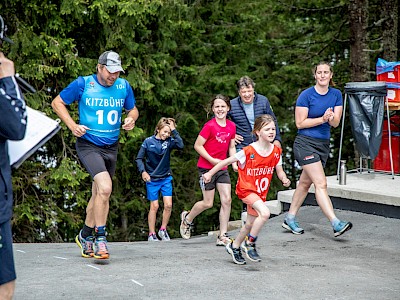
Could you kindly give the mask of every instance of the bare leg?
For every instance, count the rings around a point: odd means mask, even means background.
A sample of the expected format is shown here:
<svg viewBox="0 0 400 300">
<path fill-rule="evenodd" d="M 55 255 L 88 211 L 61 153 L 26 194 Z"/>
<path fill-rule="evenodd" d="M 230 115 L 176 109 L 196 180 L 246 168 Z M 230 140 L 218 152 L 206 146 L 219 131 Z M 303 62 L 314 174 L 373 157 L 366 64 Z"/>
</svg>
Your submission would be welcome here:
<svg viewBox="0 0 400 300">
<path fill-rule="evenodd" d="M 232 247 L 235 248 L 239 248 L 241 244 L 245 239 L 248 234 L 249 234 L 251 229 L 252 229 L 253 223 L 256 217 L 249 214 L 248 213 L 246 222 L 241 228 L 239 233 L 232 243 Z"/>
<path fill-rule="evenodd" d="M 214 196 L 215 194 L 215 189 L 211 190 L 209 190 L 203 191 L 203 200 L 196 202 L 192 208 L 190 212 L 186 217 L 186 219 L 189 223 L 193 222 L 194 218 L 207 209 L 213 207 Z"/>
<path fill-rule="evenodd" d="M 11 300 L 13 296 L 15 288 L 15 280 L 14 280 L 1 285 L 0 286 L 0 299 L 5 300 Z"/>
<path fill-rule="evenodd" d="M 97 194 L 97 190 L 95 182 L 93 180 L 92 185 L 92 194 L 87 206 L 86 211 L 86 215 L 85 224 L 90 227 L 94 228 L 96 224 L 95 223 L 94 211 L 93 206 L 94 208 L 94 202 Z"/>
<path fill-rule="evenodd" d="M 267 220 L 268 220 L 270 216 L 270 212 L 268 207 L 266 207 L 266 206 L 262 200 L 259 200 L 254 203 L 252 207 L 257 211 L 258 215 L 253 222 L 252 229 L 251 227 L 250 234 L 255 237 L 259 235 L 259 233 Z"/>
<path fill-rule="evenodd" d="M 151 233 L 155 232 L 155 226 L 157 213 L 159 206 L 158 200 L 153 200 L 155 201 L 150 201 L 150 207 L 148 215 L 148 219 L 149 233 Z"/>
<path fill-rule="evenodd" d="M 109 200 L 112 190 L 112 180 L 108 172 L 102 172 L 97 174 L 94 178 L 94 183 L 96 190 L 96 195 L 93 202 L 93 208 L 95 223 L 96 226 L 102 226 L 106 225 L 109 209 Z"/>
<path fill-rule="evenodd" d="M 162 225 L 161 226 L 162 228 L 166 228 L 169 222 L 172 210 L 172 196 L 164 196 L 163 199 L 164 206 L 163 211 Z"/>
<path fill-rule="evenodd" d="M 219 215 L 220 227 L 220 235 L 224 235 L 228 230 L 228 224 L 230 216 L 232 199 L 231 198 L 231 184 L 221 183 L 217 183 L 217 188 L 220 196 L 221 206 Z"/>
<path fill-rule="evenodd" d="M 293 195 L 292 200 L 288 213 L 293 215 L 297 214 L 305 199 L 307 195 L 312 182 L 308 175 L 306 174 L 308 173 L 303 170 L 300 177 L 299 182 Z"/>
<path fill-rule="evenodd" d="M 336 216 L 334 212 L 332 203 L 327 191 L 327 182 L 323 167 L 321 162 L 316 162 L 311 164 L 303 166 L 303 173 L 306 173 L 308 177 L 313 183 L 315 188 L 315 192 L 316 200 L 322 211 L 331 222 Z"/>
</svg>

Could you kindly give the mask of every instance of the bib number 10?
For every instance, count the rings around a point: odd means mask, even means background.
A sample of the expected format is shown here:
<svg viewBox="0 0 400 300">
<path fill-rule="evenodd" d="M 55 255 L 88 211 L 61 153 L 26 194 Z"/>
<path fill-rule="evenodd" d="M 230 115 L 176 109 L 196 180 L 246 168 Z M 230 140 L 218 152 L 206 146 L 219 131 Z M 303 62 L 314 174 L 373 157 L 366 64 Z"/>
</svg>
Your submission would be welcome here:
<svg viewBox="0 0 400 300">
<path fill-rule="evenodd" d="M 268 178 L 262 178 L 260 181 L 258 178 L 255 182 L 255 185 L 256 183 L 258 193 L 262 193 L 267 190 L 269 186 L 269 182 Z"/>
<path fill-rule="evenodd" d="M 114 110 L 110 110 L 112 111 L 109 111 L 106 117 L 107 119 L 108 124 L 113 125 L 115 125 L 118 121 L 118 111 Z M 99 110 L 95 112 L 98 117 L 98 124 L 104 124 L 104 110 Z"/>
</svg>

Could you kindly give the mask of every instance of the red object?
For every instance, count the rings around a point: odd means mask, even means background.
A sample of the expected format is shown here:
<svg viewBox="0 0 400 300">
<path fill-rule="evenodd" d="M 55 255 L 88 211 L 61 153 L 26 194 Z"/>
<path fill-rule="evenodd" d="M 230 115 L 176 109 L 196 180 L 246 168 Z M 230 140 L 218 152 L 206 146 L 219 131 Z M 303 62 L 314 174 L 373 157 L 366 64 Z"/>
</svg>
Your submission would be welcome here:
<svg viewBox="0 0 400 300">
<path fill-rule="evenodd" d="M 387 100 L 390 102 L 400 102 L 400 89 L 396 88 L 388 88 L 387 91 Z"/>
<path fill-rule="evenodd" d="M 383 129 L 382 140 L 380 148 L 377 156 L 374 161 L 374 170 L 379 171 L 387 171 L 391 172 L 391 168 L 389 146 L 389 135 L 388 131 L 387 120 L 384 120 L 383 125 Z M 391 145 L 394 170 L 395 173 L 400 173 L 400 116 L 392 116 L 391 119 L 391 123 L 390 127 L 391 131 Z"/>
<path fill-rule="evenodd" d="M 382 73 L 377 75 L 377 81 L 396 82 L 400 82 L 400 66 L 395 66 L 394 69 L 394 71 Z"/>
</svg>

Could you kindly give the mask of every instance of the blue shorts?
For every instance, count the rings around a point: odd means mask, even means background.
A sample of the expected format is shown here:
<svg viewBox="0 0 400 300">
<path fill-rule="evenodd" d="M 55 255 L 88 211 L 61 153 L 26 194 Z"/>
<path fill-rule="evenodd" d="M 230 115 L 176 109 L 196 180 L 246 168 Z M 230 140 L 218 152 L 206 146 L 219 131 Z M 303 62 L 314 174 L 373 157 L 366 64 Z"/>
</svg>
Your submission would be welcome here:
<svg viewBox="0 0 400 300">
<path fill-rule="evenodd" d="M 16 276 L 13 255 L 12 236 L 11 227 L 11 223 L 12 222 L 8 221 L 0 225 L 0 267 L 0 285 L 10 282 L 16 279 Z"/>
<path fill-rule="evenodd" d="M 167 177 L 167 178 L 155 181 L 146 182 L 147 198 L 148 200 L 153 201 L 158 200 L 159 194 L 161 190 L 161 196 L 172 196 L 172 176 Z"/>
</svg>

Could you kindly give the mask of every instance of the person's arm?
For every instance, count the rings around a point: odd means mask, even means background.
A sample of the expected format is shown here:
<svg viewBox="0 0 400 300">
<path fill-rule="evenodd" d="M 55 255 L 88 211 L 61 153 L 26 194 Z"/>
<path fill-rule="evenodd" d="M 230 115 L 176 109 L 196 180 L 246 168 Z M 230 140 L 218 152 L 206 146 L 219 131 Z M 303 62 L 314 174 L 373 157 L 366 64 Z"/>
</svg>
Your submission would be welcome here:
<svg viewBox="0 0 400 300">
<path fill-rule="evenodd" d="M 219 162 L 210 170 L 204 174 L 203 175 L 204 182 L 206 183 L 210 182 L 213 175 L 226 166 L 227 166 L 238 161 L 238 160 L 236 157 L 236 155 L 233 155 Z"/>
<path fill-rule="evenodd" d="M 281 181 L 283 185 L 283 186 L 288 187 L 290 186 L 291 182 L 287 177 L 287 176 L 283 169 L 282 165 L 277 165 L 275 169 L 278 177 Z"/>
<path fill-rule="evenodd" d="M 205 148 L 204 147 L 205 142 L 206 144 L 206 139 L 200 135 L 199 134 L 194 144 L 194 148 L 199 155 L 200 155 L 208 161 L 213 165 L 216 165 L 221 160 L 211 157 Z"/>
<path fill-rule="evenodd" d="M 66 125 L 76 137 L 80 137 L 84 135 L 89 128 L 87 126 L 78 124 L 73 120 L 68 111 L 66 107 L 66 105 L 60 96 L 59 94 L 52 102 L 51 105 L 54 111 L 59 117 Z"/>
<path fill-rule="evenodd" d="M 2 52 L 0 52 L 0 110 L 1 114 L 0 123 L 0 136 L 2 139 L 15 140 L 20 140 L 24 138 L 25 134 L 27 121 L 26 106 L 21 92 L 16 82 L 14 75 L 15 74 L 14 63 L 10 60 L 6 58 Z"/>
<path fill-rule="evenodd" d="M 333 115 L 329 120 L 329 125 L 335 128 L 339 126 L 340 122 L 342 116 L 343 108 L 342 106 L 335 106 L 334 110 L 333 111 Z"/>
<path fill-rule="evenodd" d="M 178 149 L 183 149 L 184 145 L 183 141 L 179 134 L 179 133 L 176 129 L 176 123 L 175 119 L 171 118 L 168 118 L 168 123 L 171 130 L 171 135 L 173 136 L 173 140 L 171 144 L 171 148 Z"/>
<path fill-rule="evenodd" d="M 333 114 L 332 110 L 329 108 L 326 110 L 323 116 L 316 118 L 308 118 L 308 113 L 309 109 L 306 107 L 296 106 L 295 111 L 295 117 L 296 127 L 299 129 L 309 128 L 313 127 L 329 122 L 329 119 L 332 118 Z M 340 122 L 340 118 L 338 118 L 339 122 Z"/>
<path fill-rule="evenodd" d="M 146 153 L 146 149 L 144 146 L 144 144 L 143 143 L 139 150 L 138 154 L 135 160 L 136 163 L 139 171 L 141 174 L 142 178 L 145 182 L 150 181 L 150 176 L 147 172 L 145 168 L 144 160 Z"/>
<path fill-rule="evenodd" d="M 128 131 L 133 129 L 135 127 L 135 123 L 139 116 L 139 112 L 136 106 L 131 110 L 129 111 L 127 116 L 124 121 L 124 123 L 122 126 L 123 129 Z"/>
<path fill-rule="evenodd" d="M 229 156 L 232 156 L 236 154 L 236 149 L 235 144 L 236 146 L 235 139 L 232 139 L 230 142 L 229 149 L 228 154 L 229 152 Z M 233 162 L 235 163 L 232 163 L 232 167 L 235 172 L 236 172 L 238 171 L 238 167 L 237 162 Z"/>
</svg>

